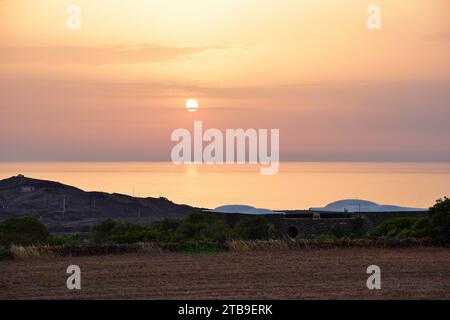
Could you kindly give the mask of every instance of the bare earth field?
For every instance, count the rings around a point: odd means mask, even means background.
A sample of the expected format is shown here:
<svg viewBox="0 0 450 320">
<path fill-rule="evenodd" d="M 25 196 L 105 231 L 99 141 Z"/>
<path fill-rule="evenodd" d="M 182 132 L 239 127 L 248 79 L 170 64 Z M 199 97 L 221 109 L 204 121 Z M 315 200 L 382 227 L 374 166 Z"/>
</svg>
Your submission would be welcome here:
<svg viewBox="0 0 450 320">
<path fill-rule="evenodd" d="M 206 254 L 157 253 L 63 258 L 59 257 L 34 258 L 23 260 L 0 262 L 0 299 L 7 299 L 431 299 L 450 299 L 450 249 L 441 248 L 387 249 L 340 248 L 342 249 L 257 252 Z M 373 264 L 380 265 L 382 273 L 382 290 L 369 291 L 366 286 L 366 268 Z M 80 265 L 82 289 L 78 291 L 71 291 L 66 288 L 66 269 L 71 264 Z"/>
</svg>

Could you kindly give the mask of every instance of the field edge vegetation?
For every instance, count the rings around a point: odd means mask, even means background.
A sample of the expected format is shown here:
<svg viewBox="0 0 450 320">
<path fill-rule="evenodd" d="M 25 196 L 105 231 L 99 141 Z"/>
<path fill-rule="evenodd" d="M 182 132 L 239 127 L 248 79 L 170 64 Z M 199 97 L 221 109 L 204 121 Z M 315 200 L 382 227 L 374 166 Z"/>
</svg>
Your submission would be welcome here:
<svg viewBox="0 0 450 320">
<path fill-rule="evenodd" d="M 315 248 L 319 249 L 337 247 L 401 247 L 442 245 L 447 246 L 450 242 L 450 199 L 446 198 L 439 199 L 425 217 L 399 217 L 388 219 L 371 230 L 365 231 L 359 228 L 347 234 L 322 234 L 313 239 L 305 239 L 301 235 L 295 239 L 287 239 L 277 231 L 273 224 L 262 216 L 252 216 L 241 218 L 231 223 L 204 213 L 194 213 L 183 219 L 167 219 L 147 225 L 141 225 L 107 219 L 92 228 L 89 234 L 73 234 L 61 236 L 52 235 L 44 224 L 37 219 L 30 216 L 14 217 L 0 223 L 0 260 L 10 257 L 20 258 L 47 255 L 89 255 L 134 252 L 174 251 L 189 253 L 216 253 L 229 250 L 235 251 L 296 249 Z"/>
</svg>

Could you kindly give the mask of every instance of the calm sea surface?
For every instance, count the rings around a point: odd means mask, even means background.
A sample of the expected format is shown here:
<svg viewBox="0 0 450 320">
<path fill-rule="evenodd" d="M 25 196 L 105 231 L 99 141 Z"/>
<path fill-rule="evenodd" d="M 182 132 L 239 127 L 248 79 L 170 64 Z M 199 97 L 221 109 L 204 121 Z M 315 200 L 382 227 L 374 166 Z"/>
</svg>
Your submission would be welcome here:
<svg viewBox="0 0 450 320">
<path fill-rule="evenodd" d="M 349 198 L 370 200 L 380 203 L 416 207 L 429 207 L 439 198 L 450 194 L 450 163 L 281 163 L 279 173 L 274 176 L 260 176 L 258 165 L 185 165 L 177 166 L 171 163 L 156 163 L 0 163 L 0 180 L 20 173 L 33 178 L 52 180 L 75 186 L 87 191 L 98 191 L 113 192 L 144 197 L 153 197 L 164 196 L 175 202 L 210 208 L 226 204 L 244 204 L 273 209 L 300 209 L 323 206 L 332 201 Z"/>
</svg>

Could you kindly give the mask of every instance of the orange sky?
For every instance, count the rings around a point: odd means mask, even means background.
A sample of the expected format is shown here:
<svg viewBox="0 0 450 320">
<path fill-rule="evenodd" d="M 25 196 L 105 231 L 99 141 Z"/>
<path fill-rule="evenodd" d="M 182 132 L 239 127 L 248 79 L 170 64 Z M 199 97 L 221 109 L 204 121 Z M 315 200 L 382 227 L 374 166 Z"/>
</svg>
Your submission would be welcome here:
<svg viewBox="0 0 450 320">
<path fill-rule="evenodd" d="M 450 25 L 448 0 L 371 1 L 359 0 L 323 0 L 309 1 L 287 0 L 135 0 L 70 0 L 2 0 L 0 6 L 0 161 L 119 160 L 169 160 L 171 147 L 170 132 L 179 127 L 191 128 L 193 120 L 203 120 L 205 127 L 230 128 L 280 128 L 281 160 L 303 160 L 450 161 L 450 125 Z M 382 30 L 376 31 L 366 29 L 367 7 L 374 3 L 382 8 Z M 68 30 L 66 8 L 71 3 L 81 7 L 81 30 Z M 201 110 L 189 114 L 183 109 L 184 101 L 191 97 L 199 99 Z"/>
</svg>

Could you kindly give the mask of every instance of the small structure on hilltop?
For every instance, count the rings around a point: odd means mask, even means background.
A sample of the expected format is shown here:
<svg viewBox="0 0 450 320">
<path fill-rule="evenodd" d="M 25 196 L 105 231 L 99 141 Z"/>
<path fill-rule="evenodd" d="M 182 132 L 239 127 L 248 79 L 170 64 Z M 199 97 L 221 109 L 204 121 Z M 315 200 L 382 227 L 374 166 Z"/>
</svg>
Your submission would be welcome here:
<svg viewBox="0 0 450 320">
<path fill-rule="evenodd" d="M 28 193 L 33 192 L 35 191 L 35 187 L 33 186 L 21 186 L 21 189 L 20 189 L 22 193 Z"/>
</svg>

